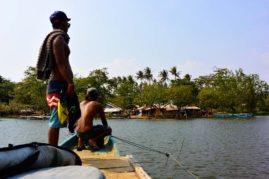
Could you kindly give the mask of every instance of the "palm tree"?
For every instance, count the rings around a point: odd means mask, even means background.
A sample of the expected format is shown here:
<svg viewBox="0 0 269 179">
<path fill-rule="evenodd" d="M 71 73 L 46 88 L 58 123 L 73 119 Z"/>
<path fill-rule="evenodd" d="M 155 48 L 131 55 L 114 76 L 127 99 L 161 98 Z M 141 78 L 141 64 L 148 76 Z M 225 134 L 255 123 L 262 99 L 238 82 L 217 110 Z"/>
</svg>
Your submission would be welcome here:
<svg viewBox="0 0 269 179">
<path fill-rule="evenodd" d="M 174 66 L 170 69 L 170 73 L 173 75 L 174 75 L 176 81 L 177 77 L 178 79 L 180 74 L 177 70 L 177 68 L 178 67 Z"/>
<path fill-rule="evenodd" d="M 144 75 L 143 70 L 142 72 L 141 70 L 137 72 L 136 75 L 136 79 L 140 80 L 141 82 L 141 84 L 144 78 Z"/>
<path fill-rule="evenodd" d="M 189 82 L 191 81 L 191 76 L 188 74 L 187 73 L 184 77 L 184 81 Z"/>
<path fill-rule="evenodd" d="M 136 83 L 135 82 L 135 79 L 134 81 L 133 76 L 129 75 L 127 77 L 127 81 L 132 84 Z"/>
<path fill-rule="evenodd" d="M 164 84 L 166 86 L 167 85 L 166 82 L 169 78 L 168 77 L 168 71 L 167 70 L 163 70 L 159 73 L 160 81 L 160 82 Z"/>
<path fill-rule="evenodd" d="M 147 66 L 144 70 L 144 77 L 150 84 L 150 82 L 153 78 L 152 72 L 150 68 L 148 67 Z"/>
</svg>

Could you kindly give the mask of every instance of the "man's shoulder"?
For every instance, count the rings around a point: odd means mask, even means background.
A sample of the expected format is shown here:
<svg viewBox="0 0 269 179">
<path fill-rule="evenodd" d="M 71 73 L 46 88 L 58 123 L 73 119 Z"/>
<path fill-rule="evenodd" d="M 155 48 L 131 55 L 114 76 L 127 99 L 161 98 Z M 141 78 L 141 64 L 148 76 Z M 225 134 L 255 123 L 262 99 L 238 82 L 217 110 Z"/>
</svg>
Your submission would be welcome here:
<svg viewBox="0 0 269 179">
<path fill-rule="evenodd" d="M 64 35 L 65 35 L 63 31 L 58 30 L 54 30 L 48 34 L 46 38 L 48 39 L 48 42 L 54 41 L 56 39 L 64 40 Z"/>
<path fill-rule="evenodd" d="M 103 108 L 102 104 L 97 101 L 89 101 L 84 103 L 88 108 L 101 109 Z"/>
<path fill-rule="evenodd" d="M 100 103 L 97 101 L 90 101 L 89 104 L 97 106 L 102 106 L 101 103 Z"/>
<path fill-rule="evenodd" d="M 65 41 L 62 35 L 57 35 L 53 40 L 53 44 L 59 44 L 57 43 L 65 44 Z"/>
<path fill-rule="evenodd" d="M 62 30 L 58 29 L 54 29 L 53 31 L 48 34 L 48 38 L 54 39 L 55 42 L 55 39 L 59 39 L 57 40 L 68 44 L 70 38 L 68 34 Z"/>
</svg>

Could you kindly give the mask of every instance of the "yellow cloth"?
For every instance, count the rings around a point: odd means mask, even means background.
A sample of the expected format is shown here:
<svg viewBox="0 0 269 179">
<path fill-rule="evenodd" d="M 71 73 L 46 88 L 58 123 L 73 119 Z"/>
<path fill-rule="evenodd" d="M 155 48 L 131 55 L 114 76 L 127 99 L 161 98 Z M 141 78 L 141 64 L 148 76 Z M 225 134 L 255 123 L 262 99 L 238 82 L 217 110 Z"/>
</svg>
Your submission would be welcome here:
<svg viewBox="0 0 269 179">
<path fill-rule="evenodd" d="M 60 124 L 62 124 L 66 122 L 69 118 L 68 114 L 69 114 L 67 106 L 64 106 L 62 105 L 60 99 L 58 102 L 58 117 Z"/>
</svg>

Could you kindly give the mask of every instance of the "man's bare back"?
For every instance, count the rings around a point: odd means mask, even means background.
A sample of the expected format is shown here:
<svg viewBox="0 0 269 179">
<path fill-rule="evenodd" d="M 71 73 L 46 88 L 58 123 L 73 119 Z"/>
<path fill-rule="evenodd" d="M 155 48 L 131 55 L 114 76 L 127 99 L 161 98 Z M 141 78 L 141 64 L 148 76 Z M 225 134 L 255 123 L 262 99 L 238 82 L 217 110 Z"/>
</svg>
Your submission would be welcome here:
<svg viewBox="0 0 269 179">
<path fill-rule="evenodd" d="M 81 132 L 87 132 L 91 130 L 93 126 L 93 120 L 98 114 L 101 119 L 104 126 L 107 126 L 107 124 L 103 108 L 101 104 L 99 102 L 95 101 L 89 101 L 85 100 L 80 103 L 81 112 L 81 116 L 77 123 L 77 126 L 76 131 Z"/>
<path fill-rule="evenodd" d="M 112 134 L 112 129 L 108 126 L 103 107 L 101 103 L 97 102 L 97 99 L 99 94 L 96 88 L 92 88 L 88 88 L 86 93 L 85 100 L 80 103 L 81 112 L 81 116 L 78 121 L 77 124 L 76 130 L 78 139 L 78 145 L 77 149 L 79 150 L 83 150 L 85 148 L 85 144 L 91 146 L 94 150 L 99 149 L 103 147 L 104 145 L 104 137 Z M 93 121 L 94 117 L 97 117 L 97 115 L 101 118 L 102 124 L 103 125 L 93 125 Z"/>
</svg>

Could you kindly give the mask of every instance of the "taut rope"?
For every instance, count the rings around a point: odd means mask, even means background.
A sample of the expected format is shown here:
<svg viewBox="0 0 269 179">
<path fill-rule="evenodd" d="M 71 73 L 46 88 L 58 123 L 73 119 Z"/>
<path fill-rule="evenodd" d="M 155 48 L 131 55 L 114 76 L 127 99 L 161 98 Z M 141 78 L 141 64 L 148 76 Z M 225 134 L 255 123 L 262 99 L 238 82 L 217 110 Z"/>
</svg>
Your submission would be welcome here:
<svg viewBox="0 0 269 179">
<path fill-rule="evenodd" d="M 136 147 L 142 149 L 158 153 L 166 156 L 168 161 L 169 156 L 178 166 L 179 166 L 183 168 L 183 170 L 187 172 L 188 174 L 197 179 L 200 178 L 192 172 L 187 167 L 183 166 L 179 160 L 177 160 L 177 158 L 171 154 L 169 153 L 158 150 L 142 145 L 132 142 L 128 140 L 124 139 L 111 135 L 111 137 L 112 137 L 128 144 Z M 183 145 L 183 143 L 182 143 L 180 151 L 180 153 Z"/>
</svg>

